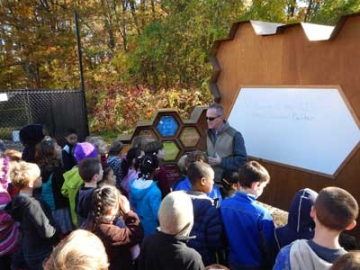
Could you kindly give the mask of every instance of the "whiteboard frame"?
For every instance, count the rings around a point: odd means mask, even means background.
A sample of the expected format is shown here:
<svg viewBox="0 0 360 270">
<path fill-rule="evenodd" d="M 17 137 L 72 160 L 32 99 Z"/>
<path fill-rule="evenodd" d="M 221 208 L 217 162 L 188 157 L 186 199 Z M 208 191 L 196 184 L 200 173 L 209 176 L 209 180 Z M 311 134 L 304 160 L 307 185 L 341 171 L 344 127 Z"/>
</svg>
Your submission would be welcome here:
<svg viewBox="0 0 360 270">
<path fill-rule="evenodd" d="M 300 89 L 304 89 L 308 88 L 309 90 L 314 89 L 325 90 L 323 91 L 334 89 L 338 90 L 354 121 L 360 130 L 360 121 L 345 94 L 340 85 L 301 85 L 295 84 L 297 85 L 240 85 L 238 88 L 239 90 L 236 95 L 231 104 L 230 109 L 225 117 L 228 119 L 238 98 L 242 89 L 245 88 L 251 88 L 258 89 L 267 88 L 276 89 L 276 88 L 280 90 L 286 88 Z M 249 155 L 248 157 L 253 160 L 256 160 L 260 162 L 264 162 L 280 166 L 289 168 L 293 170 L 301 171 L 314 174 L 325 177 L 335 179 L 340 172 L 351 159 L 359 149 L 360 145 L 360 141 L 359 141 L 333 174 L 328 174 L 304 168 L 291 165 L 270 160 L 256 157 Z M 246 144 L 246 137 L 245 142 Z"/>
</svg>

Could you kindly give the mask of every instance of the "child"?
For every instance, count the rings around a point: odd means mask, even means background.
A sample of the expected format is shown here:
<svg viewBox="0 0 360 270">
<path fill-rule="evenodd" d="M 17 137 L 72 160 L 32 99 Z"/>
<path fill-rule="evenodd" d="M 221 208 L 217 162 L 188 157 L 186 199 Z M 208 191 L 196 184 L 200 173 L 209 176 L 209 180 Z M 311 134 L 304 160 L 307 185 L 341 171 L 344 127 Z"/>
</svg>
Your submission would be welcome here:
<svg viewBox="0 0 360 270">
<path fill-rule="evenodd" d="M 143 238 L 143 230 L 138 217 L 135 213 L 130 210 L 130 204 L 126 197 L 120 194 L 116 187 L 104 186 L 104 187 L 96 189 L 93 196 L 90 221 L 87 226 L 87 228 L 96 234 L 102 241 L 105 246 L 110 263 L 110 270 L 132 269 L 131 247 L 141 242 Z M 119 227 L 115 225 L 116 219 L 120 215 L 124 219 L 125 227 Z"/>
<path fill-rule="evenodd" d="M 55 248 L 44 264 L 44 270 L 66 270 L 70 269 L 75 270 L 94 269 L 99 270 L 108 270 L 108 260 L 104 245 L 98 237 L 89 231 L 78 229 L 74 231 L 61 242 Z"/>
<path fill-rule="evenodd" d="M 44 128 L 42 124 L 30 124 L 21 128 L 19 134 L 20 140 L 24 147 L 22 155 L 22 160 L 26 161 L 27 162 L 35 162 L 35 148 L 36 144 L 40 142 L 45 136 L 45 133 Z"/>
<path fill-rule="evenodd" d="M 48 138 L 36 145 L 36 149 L 35 156 L 36 162 L 40 168 L 42 180 L 41 197 L 48 205 L 52 211 L 52 215 L 60 231 L 63 235 L 67 234 L 73 229 L 71 219 L 68 199 L 61 194 L 61 188 L 64 182 L 64 170 L 61 163 L 61 148 L 54 139 Z"/>
<path fill-rule="evenodd" d="M 208 193 L 212 190 L 214 183 L 214 172 L 209 164 L 201 162 L 193 162 L 188 169 L 188 176 L 192 186 L 192 189 L 187 192 L 192 200 L 194 213 L 194 225 L 191 231 L 191 236 L 195 236 L 197 237 L 188 241 L 188 246 L 193 248 L 199 252 L 205 265 L 213 264 L 217 262 L 216 253 L 218 249 L 222 248 L 222 241 L 223 229 L 220 214 L 214 203 L 214 201 L 205 194 Z"/>
<path fill-rule="evenodd" d="M 205 154 L 205 153 L 199 150 L 195 150 L 195 151 L 189 153 L 186 158 L 185 163 L 186 168 L 187 168 L 193 163 L 197 161 L 202 162 L 208 163 L 208 158 Z M 188 177 L 185 177 L 184 179 L 176 183 L 173 188 L 174 191 L 180 190 L 187 191 L 191 189 L 192 187 L 190 181 Z M 220 205 L 222 200 L 222 196 L 220 191 L 218 187 L 217 186 L 213 186 L 212 190 L 208 193 L 207 194 L 208 197 L 212 198 L 215 202 L 216 205 Z"/>
<path fill-rule="evenodd" d="M 337 259 L 334 262 L 330 269 L 331 270 L 360 270 L 360 252 L 358 251 L 351 251 L 341 256 Z"/>
<path fill-rule="evenodd" d="M 44 259 L 51 253 L 53 246 L 57 244 L 58 240 L 57 233 L 51 214 L 51 211 L 45 203 L 33 197 L 33 190 L 36 188 L 40 188 L 42 184 L 39 167 L 36 164 L 24 162 L 19 162 L 21 163 L 14 164 L 10 172 L 10 178 L 12 182 L 20 191 L 20 192 L 7 207 L 7 208 L 14 220 L 19 222 L 23 233 L 22 246 L 25 260 L 27 265 L 30 270 L 34 269 L 35 270 L 43 269 L 42 267 Z"/>
<path fill-rule="evenodd" d="M 235 195 L 237 188 L 238 190 L 238 186 L 239 178 L 238 180 L 239 175 L 238 171 L 226 170 L 222 173 L 221 182 L 222 188 L 221 190 L 222 196 L 224 199 L 229 197 L 233 197 Z"/>
<path fill-rule="evenodd" d="M 163 166 L 161 165 L 157 171 L 155 177 L 155 178 L 158 182 L 158 186 L 161 192 L 163 198 L 169 193 L 171 192 L 171 188 L 173 184 L 169 182 L 168 174 L 167 169 Z M 151 141 L 153 142 L 148 142 L 145 146 L 145 155 L 155 155 L 159 161 L 159 166 L 161 162 L 165 157 L 165 152 L 163 144 L 159 141 Z"/>
<path fill-rule="evenodd" d="M 271 263 L 268 251 L 272 245 L 274 228 L 274 224 L 270 212 L 255 201 L 262 193 L 264 189 L 270 180 L 269 174 L 265 168 L 256 161 L 249 161 L 239 170 L 239 182 L 238 189 L 234 197 L 230 197 L 223 201 L 220 207 L 221 214 L 229 245 L 229 259 L 230 269 L 245 269 L 251 267 L 254 269 L 267 269 Z"/>
<path fill-rule="evenodd" d="M 8 157 L 0 158 L 0 264 L 2 267 L 2 269 L 11 269 L 11 254 L 17 250 L 19 246 L 19 233 L 18 226 L 8 213 L 5 212 L 5 206 L 11 202 L 11 198 L 7 190 L 8 175 L 9 165 L 9 161 Z"/>
<path fill-rule="evenodd" d="M 71 170 L 77 163 L 74 154 L 75 148 L 78 142 L 78 137 L 75 129 L 71 128 L 70 128 L 66 130 L 65 135 L 66 145 L 63 147 L 62 152 L 62 156 L 63 164 L 65 171 Z"/>
<path fill-rule="evenodd" d="M 79 174 L 84 182 L 84 183 L 80 185 L 78 192 L 76 195 L 75 202 L 76 205 L 75 208 L 77 215 L 78 225 L 82 226 L 87 219 L 91 208 L 91 199 L 94 191 L 97 187 L 97 183 L 103 178 L 103 171 L 102 166 L 100 162 L 97 158 L 84 158 L 79 164 L 78 171 L 79 169 Z"/>
<path fill-rule="evenodd" d="M 94 145 L 98 152 L 100 161 L 103 167 L 106 167 L 107 165 L 107 159 L 106 155 L 108 150 L 108 148 L 105 142 L 102 137 L 98 136 L 90 136 L 86 138 L 86 141 Z"/>
<path fill-rule="evenodd" d="M 130 186 L 133 181 L 134 180 L 138 178 L 138 173 L 139 161 L 142 156 L 143 156 L 143 152 L 138 148 L 130 148 L 126 156 L 122 161 L 121 166 L 122 167 L 123 179 L 121 183 L 120 188 L 121 192 L 128 198 L 130 197 Z"/>
<path fill-rule="evenodd" d="M 107 185 L 116 187 L 116 177 L 113 170 L 109 165 L 108 167 L 104 168 L 103 171 L 103 176 L 102 180 L 97 183 L 97 186 L 100 187 Z"/>
<path fill-rule="evenodd" d="M 319 193 L 307 188 L 306 189 L 302 189 L 297 192 L 292 200 L 289 212 L 287 225 L 276 228 L 274 232 L 274 255 L 275 257 L 282 247 L 283 247 L 298 239 L 312 239 L 314 235 L 315 224 L 313 219 L 310 215 L 311 208 L 312 208 Z"/>
<path fill-rule="evenodd" d="M 121 168 L 121 163 L 122 161 L 121 156 L 121 152 L 123 148 L 123 143 L 119 140 L 114 140 L 111 145 L 109 149 L 107 160 L 108 165 L 111 167 L 116 177 L 116 187 L 120 188 L 121 183 L 123 178 L 123 174 Z"/>
<path fill-rule="evenodd" d="M 337 187 L 327 187 L 320 191 L 314 205 L 311 210 L 311 215 L 315 223 L 315 232 L 313 240 L 298 240 L 284 247 L 277 256 L 274 269 L 305 269 L 310 270 L 325 269 L 329 269 L 334 261 L 342 255 L 347 253 L 340 245 L 338 240 L 341 232 L 345 230 L 352 230 L 356 225 L 356 219 L 358 216 L 359 208 L 357 202 L 353 196 L 345 190 Z"/>
<path fill-rule="evenodd" d="M 139 178 L 133 181 L 130 188 L 131 189 L 130 198 L 131 205 L 140 218 L 145 231 L 145 235 L 149 235 L 154 233 L 159 225 L 157 216 L 161 201 L 161 193 L 154 179 L 155 173 L 158 168 L 159 164 L 157 157 L 154 155 L 145 155 L 140 165 L 140 173 Z"/>
<path fill-rule="evenodd" d="M 75 208 L 75 201 L 76 195 L 80 186 L 83 182 L 83 181 L 80 175 L 77 167 L 75 167 L 63 175 L 65 180 L 63 185 L 61 189 L 62 194 L 69 199 L 71 216 L 74 228 L 78 226 L 77 218 Z M 98 153 L 95 147 L 91 144 L 87 142 L 83 142 L 78 144 L 77 145 L 74 153 L 77 163 L 80 163 L 83 159 L 88 157 L 91 158 L 98 158 Z"/>
<path fill-rule="evenodd" d="M 155 269 L 160 270 L 166 270 L 170 269 L 175 270 L 184 270 L 182 269 L 197 270 L 204 269 L 204 267 L 200 254 L 193 249 L 186 246 L 186 242 L 190 239 L 189 235 L 193 225 L 194 220 L 192 203 L 190 197 L 182 191 L 179 191 L 168 194 L 161 203 L 158 215 L 160 226 L 160 231 L 158 231 L 154 234 L 147 237 L 142 244 L 141 251 L 139 258 L 139 269 L 144 270 L 151 270 Z"/>
</svg>

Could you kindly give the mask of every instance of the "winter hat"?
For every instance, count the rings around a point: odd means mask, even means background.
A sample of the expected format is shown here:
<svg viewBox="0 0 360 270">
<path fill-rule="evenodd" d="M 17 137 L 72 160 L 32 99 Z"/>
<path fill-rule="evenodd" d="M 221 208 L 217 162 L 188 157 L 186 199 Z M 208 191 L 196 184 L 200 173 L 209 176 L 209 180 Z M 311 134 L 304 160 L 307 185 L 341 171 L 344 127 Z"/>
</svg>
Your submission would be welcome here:
<svg viewBox="0 0 360 270">
<path fill-rule="evenodd" d="M 75 158 L 78 163 L 85 158 L 93 158 L 97 157 L 98 153 L 97 149 L 92 144 L 87 142 L 82 142 L 84 143 L 78 143 L 76 146 L 74 153 Z"/>
<path fill-rule="evenodd" d="M 194 220 L 193 211 L 193 207 L 191 199 L 184 191 L 175 191 L 170 193 L 165 197 L 161 203 L 158 215 L 160 226 L 161 231 L 167 234 L 174 235 L 188 236 L 192 228 Z"/>
<path fill-rule="evenodd" d="M 21 142 L 25 145 L 35 145 L 41 141 L 45 136 L 42 124 L 30 124 L 25 126 L 20 129 L 19 135 Z"/>
</svg>

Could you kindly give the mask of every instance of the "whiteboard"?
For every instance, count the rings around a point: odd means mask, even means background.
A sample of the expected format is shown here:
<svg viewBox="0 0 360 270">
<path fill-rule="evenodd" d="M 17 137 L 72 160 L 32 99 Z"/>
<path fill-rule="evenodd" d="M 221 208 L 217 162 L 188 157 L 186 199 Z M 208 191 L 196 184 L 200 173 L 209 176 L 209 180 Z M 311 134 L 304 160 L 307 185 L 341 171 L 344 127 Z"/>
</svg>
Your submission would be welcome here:
<svg viewBox="0 0 360 270">
<path fill-rule="evenodd" d="M 248 155 L 254 157 L 301 168 L 333 176 L 351 152 L 358 145 L 360 138 L 360 131 L 356 121 L 353 117 L 339 90 L 334 88 L 242 88 L 232 108 L 228 118 L 230 125 L 243 134 Z"/>
</svg>

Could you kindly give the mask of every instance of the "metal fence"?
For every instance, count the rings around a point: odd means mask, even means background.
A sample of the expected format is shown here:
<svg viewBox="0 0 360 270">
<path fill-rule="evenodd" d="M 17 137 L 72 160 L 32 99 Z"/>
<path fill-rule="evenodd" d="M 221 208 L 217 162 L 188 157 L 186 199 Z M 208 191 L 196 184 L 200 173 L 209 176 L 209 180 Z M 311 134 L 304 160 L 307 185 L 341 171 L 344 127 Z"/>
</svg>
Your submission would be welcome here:
<svg viewBox="0 0 360 270">
<path fill-rule="evenodd" d="M 79 140 L 83 140 L 88 134 L 88 128 L 84 92 L 81 90 L 11 90 L 1 91 L 0 89 L 0 93 L 7 94 L 8 100 L 0 102 L 0 139 L 11 139 L 13 132 L 30 123 L 40 123 L 44 125 L 48 135 L 55 137 L 62 145 L 64 142 L 63 136 L 67 128 L 75 128 L 79 136 Z"/>
</svg>

